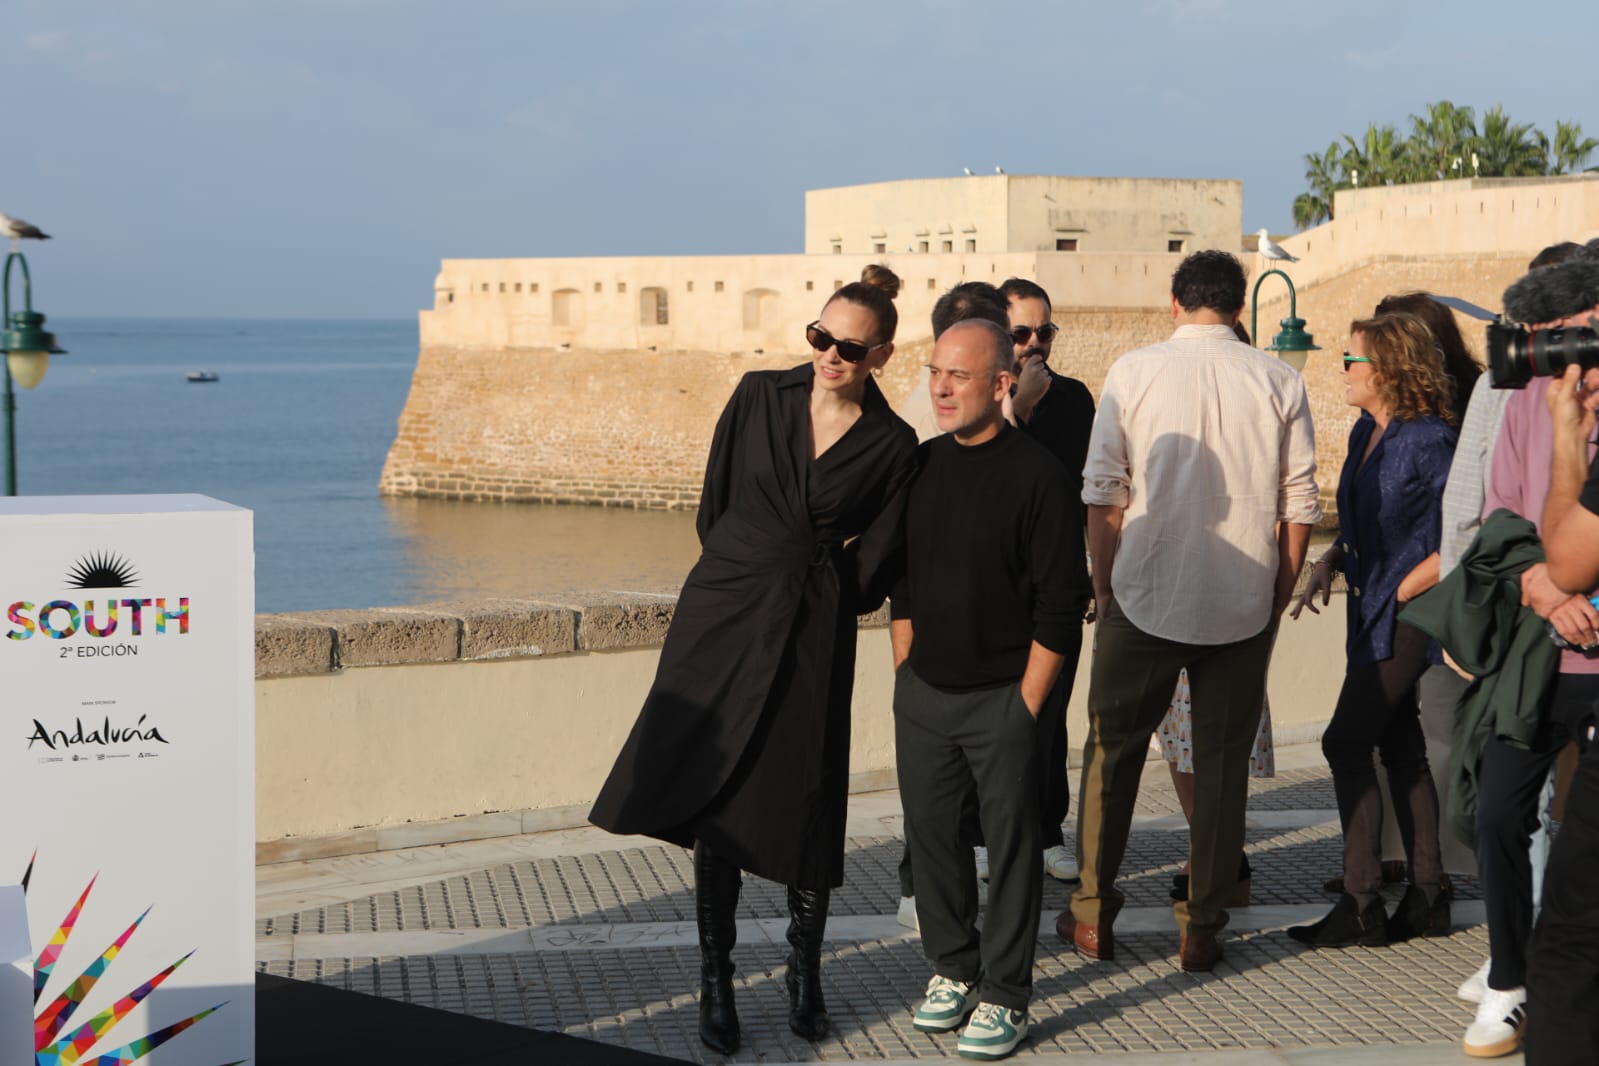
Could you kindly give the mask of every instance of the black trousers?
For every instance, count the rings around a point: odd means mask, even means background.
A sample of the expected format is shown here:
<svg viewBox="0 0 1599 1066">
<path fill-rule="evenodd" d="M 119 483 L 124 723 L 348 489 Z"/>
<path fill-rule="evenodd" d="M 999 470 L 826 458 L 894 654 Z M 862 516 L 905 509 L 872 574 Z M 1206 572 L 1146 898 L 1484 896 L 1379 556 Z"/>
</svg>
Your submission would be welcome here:
<svg viewBox="0 0 1599 1066">
<path fill-rule="evenodd" d="M 1375 895 L 1381 888 L 1382 799 L 1372 758 L 1374 748 L 1381 756 L 1414 884 L 1433 887 L 1442 883 L 1438 798 L 1429 767 L 1419 713 L 1417 685 L 1427 668 L 1428 637 L 1408 624 L 1396 623 L 1392 657 L 1376 664 L 1349 664 L 1332 719 L 1322 737 L 1322 748 L 1332 773 L 1344 839 L 1344 878 L 1346 891 L 1359 895 Z"/>
<path fill-rule="evenodd" d="M 1573 727 L 1585 750 L 1567 793 L 1564 821 L 1552 847 L 1544 883 L 1541 913 L 1532 938 L 1527 969 L 1528 1020 L 1525 1045 L 1527 1066 L 1591 1066 L 1599 1060 L 1599 939 L 1599 811 L 1599 745 L 1589 735 L 1592 718 Z"/>
<path fill-rule="evenodd" d="M 1488 980 L 1489 987 L 1508 991 L 1526 985 L 1526 957 L 1532 929 L 1533 901 L 1529 843 L 1540 822 L 1540 802 L 1549 770 L 1570 738 L 1565 722 L 1569 708 L 1599 704 L 1599 675 L 1560 674 L 1544 717 L 1545 724 L 1531 749 L 1518 748 L 1492 737 L 1484 747 L 1479 773 L 1476 823 L 1478 832 L 1477 855 L 1486 908 L 1492 964 Z"/>
<path fill-rule="evenodd" d="M 1041 707 L 1037 720 L 1038 745 L 1040 757 L 1040 822 L 1041 850 L 1064 844 L 1063 824 L 1069 811 L 1070 795 L 1068 766 L 1069 748 L 1066 720 L 1082 643 L 1082 630 L 1078 627 L 1063 652 L 1066 661 L 1058 678 Z M 982 845 L 983 841 L 975 793 L 967 798 L 962 834 L 972 846 Z M 915 896 L 915 885 L 908 845 L 903 852 L 898 871 L 901 896 Z"/>
<path fill-rule="evenodd" d="M 939 975 L 958 981 L 979 984 L 978 1000 L 1025 1011 L 1030 997 L 1041 897 L 1042 860 L 1038 826 L 1039 780 L 1036 721 L 1024 705 L 1018 685 L 961 693 L 944 692 L 923 682 L 906 663 L 896 674 L 894 704 L 898 774 L 907 841 L 916 883 L 916 905 L 924 950 Z M 968 795 L 976 793 L 980 822 L 990 855 L 989 902 L 983 932 L 979 935 L 974 859 L 961 825 Z"/>
</svg>

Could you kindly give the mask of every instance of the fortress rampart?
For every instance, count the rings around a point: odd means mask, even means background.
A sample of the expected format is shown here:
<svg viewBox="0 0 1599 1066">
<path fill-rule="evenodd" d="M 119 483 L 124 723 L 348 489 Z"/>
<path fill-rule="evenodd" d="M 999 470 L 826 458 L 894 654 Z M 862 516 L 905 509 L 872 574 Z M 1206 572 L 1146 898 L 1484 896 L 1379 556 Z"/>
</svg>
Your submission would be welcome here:
<svg viewBox="0 0 1599 1066">
<path fill-rule="evenodd" d="M 384 493 L 475 500 L 557 501 L 644 508 L 691 508 L 697 501 L 704 456 L 716 417 L 740 375 L 751 369 L 786 367 L 808 357 L 802 331 L 838 283 L 856 278 L 867 262 L 887 262 L 904 280 L 898 348 L 880 384 L 894 403 L 908 395 L 927 352 L 930 310 L 938 295 L 960 281 L 1034 277 L 1051 293 L 1063 335 L 1055 347 L 1057 369 L 1083 379 L 1096 394 L 1110 363 L 1122 352 L 1169 335 L 1169 279 L 1179 252 L 999 252 L 565 259 L 446 260 L 437 282 L 435 306 L 420 315 L 421 349 L 410 395 L 380 482 Z M 1459 296 L 1493 309 L 1534 253 L 1551 242 L 1599 236 L 1599 174 L 1561 178 L 1461 180 L 1338 193 L 1335 220 L 1280 242 L 1301 261 L 1286 266 L 1298 289 L 1298 309 L 1324 351 L 1311 354 L 1304 371 L 1317 421 L 1320 482 L 1330 495 L 1354 412 L 1345 405 L 1337 355 L 1347 344 L 1347 326 L 1391 292 L 1421 289 Z M 1289 310 L 1285 286 L 1271 278 L 1262 289 L 1257 344 L 1267 344 Z M 1464 334 L 1481 351 L 1482 325 L 1462 318 Z"/>
</svg>

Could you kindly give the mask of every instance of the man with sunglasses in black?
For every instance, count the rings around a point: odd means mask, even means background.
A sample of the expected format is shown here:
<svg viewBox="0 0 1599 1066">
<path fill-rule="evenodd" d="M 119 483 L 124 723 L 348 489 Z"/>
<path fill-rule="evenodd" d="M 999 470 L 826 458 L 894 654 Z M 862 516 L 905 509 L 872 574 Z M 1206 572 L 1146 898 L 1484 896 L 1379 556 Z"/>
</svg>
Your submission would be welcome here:
<svg viewBox="0 0 1599 1066">
<path fill-rule="evenodd" d="M 998 291 L 1006 298 L 1010 333 L 1014 347 L 1017 384 L 1010 403 L 1014 424 L 1053 454 L 1066 469 L 1074 499 L 1081 495 L 1082 478 L 1095 411 L 1092 394 L 1081 381 L 1055 373 L 1047 363 L 1059 328 L 1052 322 L 1052 307 L 1046 290 L 1032 281 L 1013 277 L 1004 282 Z M 1081 646 L 1081 628 L 1073 633 L 1074 646 L 1067 651 L 1067 664 L 1041 707 L 1038 720 L 1042 781 L 1041 821 L 1044 871 L 1059 880 L 1070 882 L 1080 878 L 1074 853 L 1066 847 L 1062 827 L 1070 802 L 1067 762 L 1068 748 L 1066 717 Z"/>
</svg>

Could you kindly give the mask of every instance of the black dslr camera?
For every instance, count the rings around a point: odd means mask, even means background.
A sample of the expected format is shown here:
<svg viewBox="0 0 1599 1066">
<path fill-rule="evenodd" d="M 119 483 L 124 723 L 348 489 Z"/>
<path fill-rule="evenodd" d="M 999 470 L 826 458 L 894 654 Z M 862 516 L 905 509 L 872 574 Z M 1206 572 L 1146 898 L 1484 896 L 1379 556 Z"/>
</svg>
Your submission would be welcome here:
<svg viewBox="0 0 1599 1066">
<path fill-rule="evenodd" d="M 1491 386 L 1501 389 L 1521 389 L 1535 378 L 1561 375 L 1569 365 L 1580 365 L 1584 370 L 1599 366 L 1599 332 L 1592 328 L 1574 327 L 1534 330 L 1507 322 L 1499 316 L 1487 324 L 1487 346 Z"/>
</svg>

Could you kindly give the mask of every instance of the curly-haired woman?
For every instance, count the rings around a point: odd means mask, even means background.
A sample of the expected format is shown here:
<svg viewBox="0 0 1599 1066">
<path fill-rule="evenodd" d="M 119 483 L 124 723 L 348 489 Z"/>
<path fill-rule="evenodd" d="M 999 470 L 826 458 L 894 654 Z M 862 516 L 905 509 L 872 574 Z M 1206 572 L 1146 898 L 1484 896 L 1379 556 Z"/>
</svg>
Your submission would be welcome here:
<svg viewBox="0 0 1599 1066">
<path fill-rule="evenodd" d="M 1331 912 L 1316 924 L 1289 929 L 1290 936 L 1316 947 L 1375 945 L 1419 935 L 1447 935 L 1451 921 L 1440 853 L 1438 798 L 1430 772 L 1419 714 L 1417 690 L 1420 677 L 1441 655 L 1424 634 L 1397 619 L 1399 604 L 1422 592 L 1429 580 L 1419 565 L 1438 550 L 1441 532 L 1441 499 L 1455 447 L 1453 388 L 1428 325 L 1413 315 L 1394 313 L 1354 322 L 1344 362 L 1347 402 L 1363 411 L 1352 430 L 1337 492 L 1341 536 L 1317 563 L 1293 617 L 1319 594 L 1325 605 L 1334 570 L 1342 570 L 1348 582 L 1346 676 L 1321 746 L 1331 769 L 1343 833 L 1344 892 Z M 1384 764 L 1413 882 L 1395 913 L 1388 917 L 1381 896 L 1381 798 L 1372 757 L 1375 749 Z"/>
</svg>

